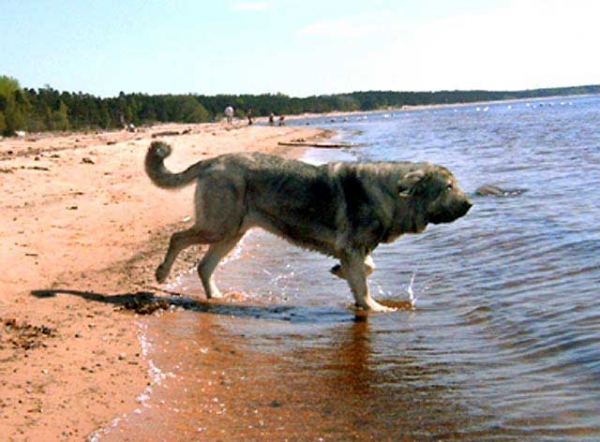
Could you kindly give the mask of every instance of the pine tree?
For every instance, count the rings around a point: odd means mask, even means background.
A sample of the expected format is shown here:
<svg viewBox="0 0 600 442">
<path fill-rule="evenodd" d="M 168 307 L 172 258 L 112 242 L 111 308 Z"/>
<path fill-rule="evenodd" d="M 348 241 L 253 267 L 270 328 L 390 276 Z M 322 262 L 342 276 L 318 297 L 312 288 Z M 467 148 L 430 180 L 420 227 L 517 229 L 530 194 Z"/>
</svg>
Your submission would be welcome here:
<svg viewBox="0 0 600 442">
<path fill-rule="evenodd" d="M 23 129 L 25 125 L 25 115 L 28 105 L 27 99 L 21 90 L 18 81 L 7 76 L 0 76 L 0 131 L 3 135 L 8 136 L 14 135 L 15 131 Z"/>
</svg>

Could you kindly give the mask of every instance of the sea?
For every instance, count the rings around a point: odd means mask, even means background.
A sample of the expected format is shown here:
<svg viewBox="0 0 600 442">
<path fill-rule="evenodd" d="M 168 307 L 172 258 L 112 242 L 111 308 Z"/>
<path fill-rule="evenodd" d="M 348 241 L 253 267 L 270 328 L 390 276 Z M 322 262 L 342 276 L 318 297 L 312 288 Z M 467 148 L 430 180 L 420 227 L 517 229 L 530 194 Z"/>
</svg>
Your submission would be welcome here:
<svg viewBox="0 0 600 442">
<path fill-rule="evenodd" d="M 308 125 L 336 131 L 335 140 L 353 145 L 342 149 L 308 149 L 302 160 L 316 164 L 332 161 L 428 161 L 449 167 L 474 204 L 467 215 L 451 224 L 430 226 L 422 234 L 401 236 L 394 244 L 380 246 L 372 255 L 377 268 L 369 279 L 373 298 L 401 306 L 396 312 L 365 315 L 352 310 L 352 298 L 346 283 L 328 273 L 336 261 L 301 249 L 260 230 L 251 230 L 216 273 L 217 281 L 229 300 L 208 308 L 194 270 L 180 276 L 166 288 L 180 295 L 179 307 L 156 318 L 140 319 L 140 337 L 154 380 L 139 400 L 139 408 L 96 433 L 93 440 L 333 440 L 598 441 L 600 432 L 600 95 L 447 106 L 295 120 L 287 124 Z M 210 352 L 223 350 L 208 347 L 198 321 L 211 321 L 211 342 L 222 342 L 229 351 L 213 381 L 194 378 Z M 218 387 L 245 390 L 235 402 L 225 404 L 218 396 Z M 503 193 L 479 195 L 475 191 L 483 185 L 500 187 Z M 195 410 L 211 408 L 214 419 L 197 420 Z M 250 363 L 238 355 L 255 354 Z M 222 422 L 220 431 L 211 427 Z"/>
</svg>

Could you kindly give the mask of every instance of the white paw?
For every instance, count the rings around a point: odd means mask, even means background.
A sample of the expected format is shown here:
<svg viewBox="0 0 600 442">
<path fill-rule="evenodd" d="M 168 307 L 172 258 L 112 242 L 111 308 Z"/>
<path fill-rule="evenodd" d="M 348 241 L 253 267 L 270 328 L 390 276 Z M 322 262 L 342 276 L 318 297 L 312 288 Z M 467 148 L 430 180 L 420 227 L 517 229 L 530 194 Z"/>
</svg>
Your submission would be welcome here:
<svg viewBox="0 0 600 442">
<path fill-rule="evenodd" d="M 393 312 L 398 310 L 394 307 L 389 307 L 379 303 L 371 299 L 362 304 L 356 304 L 356 307 L 359 309 L 371 312 Z"/>
</svg>

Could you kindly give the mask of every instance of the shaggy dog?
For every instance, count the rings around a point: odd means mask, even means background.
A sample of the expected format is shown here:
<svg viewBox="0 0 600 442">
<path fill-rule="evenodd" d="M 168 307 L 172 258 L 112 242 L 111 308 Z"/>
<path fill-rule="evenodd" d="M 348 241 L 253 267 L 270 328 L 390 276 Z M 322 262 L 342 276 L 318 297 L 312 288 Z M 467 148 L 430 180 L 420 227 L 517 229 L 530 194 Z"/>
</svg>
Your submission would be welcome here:
<svg viewBox="0 0 600 442">
<path fill-rule="evenodd" d="M 374 300 L 369 293 L 367 278 L 374 268 L 370 253 L 381 243 L 388 243 L 405 233 L 421 233 L 428 224 L 449 223 L 465 215 L 472 205 L 460 189 L 452 173 L 444 167 L 427 163 L 391 162 L 361 163 L 333 163 L 317 166 L 262 153 L 228 154 L 198 162 L 177 174 L 166 169 L 164 161 L 171 153 L 170 145 L 160 142 L 152 142 L 145 159 L 146 172 L 155 185 L 162 188 L 175 189 L 195 182 L 195 226 L 173 234 L 165 258 L 156 271 L 156 280 L 164 283 L 178 254 L 184 249 L 194 244 L 209 244 L 209 249 L 198 265 L 198 273 L 208 298 L 222 297 L 211 276 L 219 262 L 232 250 L 248 229 L 258 226 L 299 246 L 333 256 L 341 261 L 331 271 L 348 282 L 358 307 L 366 310 L 381 311 L 393 310 Z"/>
</svg>

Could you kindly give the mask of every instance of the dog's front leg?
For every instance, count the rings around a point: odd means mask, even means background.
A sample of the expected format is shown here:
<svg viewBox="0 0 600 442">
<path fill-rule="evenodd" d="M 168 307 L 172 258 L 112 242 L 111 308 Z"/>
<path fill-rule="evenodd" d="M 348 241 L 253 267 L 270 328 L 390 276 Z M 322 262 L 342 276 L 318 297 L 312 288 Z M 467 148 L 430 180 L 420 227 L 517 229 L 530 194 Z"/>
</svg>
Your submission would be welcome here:
<svg viewBox="0 0 600 442">
<path fill-rule="evenodd" d="M 370 295 L 367 280 L 367 267 L 365 264 L 365 257 L 358 253 L 346 253 L 341 260 L 341 270 L 350 287 L 356 302 L 358 308 L 379 312 L 394 311 L 395 309 L 378 303 Z"/>
<path fill-rule="evenodd" d="M 364 260 L 364 264 L 365 272 L 367 277 L 372 274 L 376 267 L 371 255 L 367 255 Z M 331 268 L 330 271 L 332 274 L 342 279 L 346 279 L 341 264 L 337 264 Z"/>
</svg>

